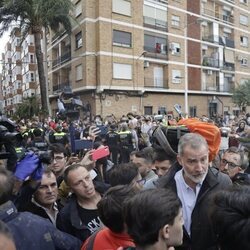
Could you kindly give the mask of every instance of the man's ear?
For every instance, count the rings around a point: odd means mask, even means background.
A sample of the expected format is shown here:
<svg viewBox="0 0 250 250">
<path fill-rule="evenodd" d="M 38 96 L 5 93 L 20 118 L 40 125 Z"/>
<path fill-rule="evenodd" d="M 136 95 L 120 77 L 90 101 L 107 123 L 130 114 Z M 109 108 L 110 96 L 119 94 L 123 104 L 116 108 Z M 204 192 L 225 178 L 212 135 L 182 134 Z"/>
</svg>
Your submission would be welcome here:
<svg viewBox="0 0 250 250">
<path fill-rule="evenodd" d="M 182 159 L 180 155 L 178 153 L 177 155 L 177 159 L 178 163 L 182 166 Z"/>
<path fill-rule="evenodd" d="M 161 234 L 161 237 L 165 240 L 169 240 L 169 224 L 165 224 L 167 225 L 164 225 L 162 229 L 160 230 Z"/>
</svg>

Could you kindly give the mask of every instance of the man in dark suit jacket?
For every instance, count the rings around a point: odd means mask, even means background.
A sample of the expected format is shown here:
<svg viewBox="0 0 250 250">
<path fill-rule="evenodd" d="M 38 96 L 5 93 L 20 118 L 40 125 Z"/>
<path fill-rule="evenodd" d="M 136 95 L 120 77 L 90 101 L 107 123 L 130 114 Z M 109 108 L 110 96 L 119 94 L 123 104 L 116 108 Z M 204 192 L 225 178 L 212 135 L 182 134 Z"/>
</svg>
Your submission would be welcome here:
<svg viewBox="0 0 250 250">
<path fill-rule="evenodd" d="M 179 138 L 177 161 L 170 169 L 166 176 L 159 179 L 157 186 L 173 190 L 178 196 L 182 203 L 184 223 L 184 228 L 183 245 L 180 247 L 176 247 L 176 250 L 202 250 L 218 250 L 216 239 L 216 235 L 214 233 L 209 219 L 208 210 L 210 206 L 210 196 L 217 191 L 226 188 L 232 184 L 230 178 L 216 169 L 209 167 L 209 154 L 208 145 L 205 139 L 200 134 L 188 133 Z"/>
</svg>

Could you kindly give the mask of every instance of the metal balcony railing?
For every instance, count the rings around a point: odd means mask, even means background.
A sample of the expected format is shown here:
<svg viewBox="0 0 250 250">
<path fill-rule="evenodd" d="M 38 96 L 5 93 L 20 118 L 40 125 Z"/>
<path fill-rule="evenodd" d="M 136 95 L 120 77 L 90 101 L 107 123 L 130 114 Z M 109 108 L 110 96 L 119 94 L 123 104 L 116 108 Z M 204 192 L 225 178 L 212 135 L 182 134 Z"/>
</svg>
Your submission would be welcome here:
<svg viewBox="0 0 250 250">
<path fill-rule="evenodd" d="M 205 66 L 209 67 L 213 67 L 218 68 L 219 66 L 219 60 L 217 59 L 211 58 L 213 57 L 204 56 L 203 59 L 202 65 Z"/>
<path fill-rule="evenodd" d="M 70 51 L 68 52 L 54 60 L 53 59 L 52 66 L 53 67 L 55 67 L 60 65 L 66 62 L 71 60 L 71 53 Z"/>
<path fill-rule="evenodd" d="M 206 82 L 204 85 L 203 89 L 201 90 L 206 91 L 223 92 L 225 92 L 229 93 L 233 91 L 234 89 L 234 84 L 232 83 L 220 84 L 216 82 Z"/>
<path fill-rule="evenodd" d="M 168 81 L 162 78 L 158 78 L 156 77 L 154 78 L 144 78 L 144 87 L 150 88 L 163 89 L 168 89 Z"/>
<path fill-rule="evenodd" d="M 205 41 L 218 44 L 223 45 L 227 47 L 233 48 L 235 47 L 235 43 L 234 40 L 220 36 L 212 35 L 202 35 L 202 40 Z"/>
<path fill-rule="evenodd" d="M 66 89 L 71 88 L 71 84 L 68 82 L 63 82 L 65 83 L 61 83 L 54 85 L 53 84 L 52 90 L 53 88 L 53 92 L 61 92 L 65 90 Z"/>
<path fill-rule="evenodd" d="M 149 57 L 162 59 L 166 60 L 168 56 L 167 49 L 167 45 L 165 50 L 161 50 L 160 52 L 157 52 L 157 49 L 154 47 L 144 46 L 144 51 L 148 52 L 145 55 L 145 57 Z"/>
<path fill-rule="evenodd" d="M 160 20 L 149 17 L 144 16 L 144 26 L 151 28 L 160 30 L 164 31 L 168 31 L 168 29 L 167 22 Z"/>
</svg>

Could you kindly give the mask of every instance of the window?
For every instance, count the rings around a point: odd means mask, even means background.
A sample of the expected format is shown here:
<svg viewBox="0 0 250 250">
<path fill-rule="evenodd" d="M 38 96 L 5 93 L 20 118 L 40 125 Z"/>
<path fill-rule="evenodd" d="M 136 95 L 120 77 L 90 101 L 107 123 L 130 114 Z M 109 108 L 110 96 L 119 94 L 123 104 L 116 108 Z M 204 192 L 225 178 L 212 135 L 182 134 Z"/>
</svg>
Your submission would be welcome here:
<svg viewBox="0 0 250 250">
<path fill-rule="evenodd" d="M 76 34 L 75 37 L 75 43 L 76 49 L 80 48 L 82 45 L 82 32 L 80 32 Z"/>
<path fill-rule="evenodd" d="M 197 115 L 197 107 L 195 106 L 190 106 L 189 111 L 190 116 L 192 117 L 196 117 Z"/>
<path fill-rule="evenodd" d="M 34 74 L 35 73 L 30 73 L 30 81 L 33 81 L 31 82 L 35 81 Z"/>
<path fill-rule="evenodd" d="M 248 47 L 248 37 L 244 36 L 240 36 L 240 45 L 246 47 Z"/>
<path fill-rule="evenodd" d="M 116 30 L 113 30 L 113 45 L 115 45 L 125 47 L 131 47 L 131 41 L 132 41 L 131 37 L 131 33 L 127 32 L 120 31 Z"/>
<path fill-rule="evenodd" d="M 244 67 L 248 66 L 248 59 L 246 58 L 242 58 L 240 62 L 241 62 L 241 66 L 246 66 Z"/>
<path fill-rule="evenodd" d="M 30 63 L 34 63 L 34 57 L 31 53 L 30 58 Z"/>
<path fill-rule="evenodd" d="M 131 3 L 130 1 L 122 0 L 113 0 L 112 3 L 112 11 L 116 13 L 124 15 L 131 16 Z"/>
<path fill-rule="evenodd" d="M 172 56 L 173 55 L 179 55 L 180 53 L 180 44 L 178 43 L 172 42 L 170 46 Z"/>
<path fill-rule="evenodd" d="M 80 1 L 76 3 L 75 8 L 75 17 L 79 17 L 77 16 L 81 15 L 82 11 L 82 8 L 81 1 Z"/>
<path fill-rule="evenodd" d="M 77 65 L 75 69 L 76 69 L 76 81 L 78 81 L 82 79 L 82 64 L 78 65 Z"/>
<path fill-rule="evenodd" d="M 131 80 L 132 78 L 132 65 L 128 64 L 113 63 L 113 78 L 118 79 L 124 79 Z"/>
<path fill-rule="evenodd" d="M 178 16 L 172 15 L 171 20 L 171 22 L 172 26 L 177 27 L 181 26 L 180 25 L 180 17 Z"/>
<path fill-rule="evenodd" d="M 248 0 L 240 0 L 240 3 L 247 4 L 248 4 Z"/>
<path fill-rule="evenodd" d="M 181 83 L 181 77 L 182 79 L 181 75 L 181 71 L 179 70 L 172 70 L 172 83 Z"/>
<path fill-rule="evenodd" d="M 240 15 L 240 24 L 248 26 L 248 16 L 242 15 Z"/>
<path fill-rule="evenodd" d="M 154 86 L 160 88 L 164 87 L 163 86 L 163 76 L 164 78 L 163 68 L 161 67 L 154 67 Z"/>
<path fill-rule="evenodd" d="M 166 28 L 167 26 L 167 8 L 159 9 L 151 6 L 145 5 L 144 4 L 143 9 L 144 23 L 147 24 L 159 27 Z"/>
<path fill-rule="evenodd" d="M 144 106 L 144 115 L 152 115 L 153 113 L 153 107 L 151 106 Z"/>
<path fill-rule="evenodd" d="M 161 37 L 156 37 L 149 35 L 144 35 L 144 49 L 149 52 L 156 53 L 167 54 L 167 38 Z"/>
</svg>

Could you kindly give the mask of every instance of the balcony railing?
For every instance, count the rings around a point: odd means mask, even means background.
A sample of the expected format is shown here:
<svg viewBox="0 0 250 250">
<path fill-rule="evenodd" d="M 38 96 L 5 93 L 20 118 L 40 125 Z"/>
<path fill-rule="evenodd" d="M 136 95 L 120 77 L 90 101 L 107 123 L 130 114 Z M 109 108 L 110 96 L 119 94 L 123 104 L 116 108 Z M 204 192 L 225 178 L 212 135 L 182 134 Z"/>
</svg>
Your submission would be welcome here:
<svg viewBox="0 0 250 250">
<path fill-rule="evenodd" d="M 155 29 L 164 31 L 168 31 L 167 24 L 167 22 L 160 20 L 149 17 L 145 17 L 144 15 L 144 26 Z"/>
<path fill-rule="evenodd" d="M 234 17 L 231 15 L 224 15 L 217 13 L 213 10 L 204 8 L 202 8 L 202 14 L 210 17 L 215 19 L 223 21 L 227 23 L 234 23 Z"/>
<path fill-rule="evenodd" d="M 218 68 L 219 66 L 219 60 L 217 59 L 215 59 L 211 57 L 204 56 L 203 59 L 202 65 L 205 66 L 209 67 L 213 67 Z"/>
<path fill-rule="evenodd" d="M 61 92 L 67 89 L 71 88 L 71 84 L 68 82 L 63 82 L 65 83 L 61 83 L 54 85 L 53 86 L 53 92 L 58 92 L 56 93 Z"/>
<path fill-rule="evenodd" d="M 224 62 L 222 68 L 222 70 L 233 71 L 235 70 L 235 64 L 231 63 Z"/>
<path fill-rule="evenodd" d="M 144 46 L 144 51 L 148 52 L 145 55 L 145 57 L 149 57 L 162 59 L 166 60 L 168 55 L 167 54 L 167 49 L 165 50 L 163 50 L 159 52 L 156 51 L 158 50 L 154 47 Z"/>
<path fill-rule="evenodd" d="M 56 58 L 58 59 L 53 60 L 52 65 L 53 68 L 57 66 L 61 65 L 66 62 L 71 60 L 71 52 L 68 52 L 66 53 L 60 57 Z"/>
<path fill-rule="evenodd" d="M 205 87 L 201 90 L 206 91 L 222 92 L 226 92 L 228 93 L 232 92 L 234 88 L 234 84 L 232 83 L 223 84 L 219 84 L 215 82 L 211 82 L 209 83 L 205 83 Z"/>
<path fill-rule="evenodd" d="M 162 78 L 144 78 L 144 87 L 150 88 L 163 89 L 168 89 L 168 81 Z"/>
<path fill-rule="evenodd" d="M 202 14 L 209 16 L 213 18 L 215 17 L 215 11 L 210 9 L 202 8 L 201 13 L 202 11 Z"/>
<path fill-rule="evenodd" d="M 233 48 L 235 47 L 235 43 L 234 40 L 220 36 L 213 35 L 205 36 L 206 35 L 202 36 L 202 40 L 205 41 L 218 44 Z"/>
</svg>

